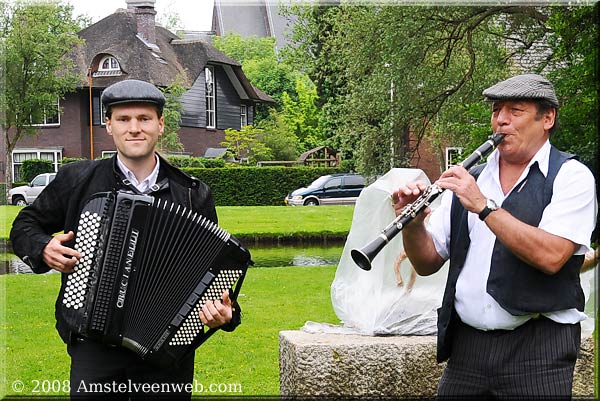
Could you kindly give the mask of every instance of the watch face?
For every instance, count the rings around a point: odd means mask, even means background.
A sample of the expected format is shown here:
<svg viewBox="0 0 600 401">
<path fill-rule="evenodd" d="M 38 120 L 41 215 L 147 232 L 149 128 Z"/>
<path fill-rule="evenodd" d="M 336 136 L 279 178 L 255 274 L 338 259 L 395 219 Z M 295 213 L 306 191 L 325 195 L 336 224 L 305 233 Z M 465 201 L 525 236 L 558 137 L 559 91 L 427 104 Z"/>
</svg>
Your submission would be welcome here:
<svg viewBox="0 0 600 401">
<path fill-rule="evenodd" d="M 493 199 L 487 199 L 487 203 L 486 205 L 489 209 L 493 210 L 497 210 L 499 207 Z"/>
</svg>

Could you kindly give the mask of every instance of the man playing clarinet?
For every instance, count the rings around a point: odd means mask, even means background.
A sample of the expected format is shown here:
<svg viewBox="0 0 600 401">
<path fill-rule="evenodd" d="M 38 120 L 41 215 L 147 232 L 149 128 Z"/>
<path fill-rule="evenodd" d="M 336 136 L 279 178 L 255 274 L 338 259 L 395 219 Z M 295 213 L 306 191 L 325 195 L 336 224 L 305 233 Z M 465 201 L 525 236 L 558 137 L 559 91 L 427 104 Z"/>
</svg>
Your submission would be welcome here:
<svg viewBox="0 0 600 401">
<path fill-rule="evenodd" d="M 165 98 L 160 90 L 150 83 L 136 80 L 125 80 L 110 86 L 103 91 L 102 102 L 106 111 L 106 131 L 113 139 L 117 152 L 115 156 L 109 159 L 71 163 L 62 167 L 53 182 L 49 184 L 33 204 L 23 209 L 15 219 L 10 236 L 15 253 L 37 273 L 43 273 L 53 269 L 62 273 L 63 288 L 81 254 L 74 249 L 74 235 L 84 203 L 95 193 L 120 190 L 125 190 L 140 194 L 148 194 L 156 198 L 181 205 L 206 217 L 216 223 L 217 217 L 211 190 L 207 185 L 175 168 L 156 153 L 157 142 L 164 129 L 163 111 Z M 176 369 L 160 369 L 150 365 L 127 349 L 103 344 L 80 336 L 70 330 L 59 311 L 59 304 L 57 300 L 56 326 L 71 358 L 71 397 L 78 399 L 191 399 L 190 391 L 194 367 L 194 353 L 184 359 Z M 205 326 L 231 331 L 240 323 L 240 308 L 225 291 L 221 300 L 208 301 L 200 313 L 200 317 Z M 171 392 L 153 392 L 153 388 L 164 388 L 163 383 L 173 384 Z M 130 393 L 122 388 L 135 389 Z M 64 232 L 53 237 L 52 233 Z M 89 389 L 104 390 L 90 392 Z"/>
<path fill-rule="evenodd" d="M 590 248 L 590 239 L 596 221 L 597 209 L 594 178 L 591 172 L 572 155 L 559 151 L 550 144 L 550 139 L 557 127 L 558 100 L 552 84 L 540 75 L 526 74 L 512 77 L 485 90 L 483 94 L 492 107 L 491 124 L 494 133 L 504 134 L 504 138 L 484 165 L 467 172 L 462 166 L 453 167 L 442 174 L 436 185 L 449 190 L 443 196 L 441 206 L 432 213 L 426 228 L 423 212 L 403 229 L 404 250 L 419 275 L 432 275 L 449 259 L 450 266 L 442 305 L 438 312 L 438 337 L 437 360 L 448 362 L 438 387 L 438 398 L 443 399 L 485 398 L 514 399 L 570 399 L 572 391 L 573 372 L 580 345 L 580 321 L 587 318 L 584 312 L 584 295 L 578 279 L 584 255 Z M 393 197 L 396 215 L 426 189 L 424 184 L 416 181 L 395 191 Z"/>
</svg>

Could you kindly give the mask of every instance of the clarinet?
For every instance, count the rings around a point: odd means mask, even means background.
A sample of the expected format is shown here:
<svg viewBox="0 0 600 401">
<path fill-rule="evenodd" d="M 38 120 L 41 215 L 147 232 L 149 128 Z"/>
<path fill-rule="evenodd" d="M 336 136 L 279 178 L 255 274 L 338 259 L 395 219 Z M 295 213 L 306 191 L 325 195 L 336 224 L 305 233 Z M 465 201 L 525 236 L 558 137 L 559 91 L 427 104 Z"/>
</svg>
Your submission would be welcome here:
<svg viewBox="0 0 600 401">
<path fill-rule="evenodd" d="M 379 236 L 361 249 L 351 249 L 351 256 L 355 263 L 364 270 L 370 270 L 372 261 L 381 250 L 408 224 L 420 213 L 423 211 L 445 190 L 434 184 L 428 186 L 422 194 L 412 203 L 405 206 L 401 213 L 386 227 L 382 231 Z M 467 158 L 458 164 L 468 170 L 473 167 L 482 159 L 492 152 L 497 145 L 503 140 L 505 134 L 495 133 L 490 136 L 488 140 L 480 146 Z"/>
</svg>

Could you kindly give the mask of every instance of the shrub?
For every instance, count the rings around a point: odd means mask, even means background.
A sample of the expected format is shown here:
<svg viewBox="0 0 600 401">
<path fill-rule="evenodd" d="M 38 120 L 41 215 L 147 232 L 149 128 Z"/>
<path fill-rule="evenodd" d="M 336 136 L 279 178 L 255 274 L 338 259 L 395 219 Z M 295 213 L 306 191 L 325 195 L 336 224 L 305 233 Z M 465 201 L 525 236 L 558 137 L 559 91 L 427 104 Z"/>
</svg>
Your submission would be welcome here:
<svg viewBox="0 0 600 401">
<path fill-rule="evenodd" d="M 0 183 L 0 205 L 6 205 L 7 203 L 7 194 L 6 183 L 2 183 L 4 182 Z"/>
<path fill-rule="evenodd" d="M 43 159 L 32 159 L 23 161 L 20 169 L 21 175 L 22 180 L 29 182 L 38 175 L 45 173 L 50 173 L 54 172 L 54 166 L 52 161 Z"/>
<path fill-rule="evenodd" d="M 226 167 L 226 163 L 224 159 L 203 158 L 203 162 L 205 167 L 208 168 L 221 168 Z"/>
<path fill-rule="evenodd" d="M 77 158 L 63 157 L 61 161 L 62 166 L 63 165 L 66 164 L 83 160 L 86 160 L 86 158 Z"/>
<path fill-rule="evenodd" d="M 201 168 L 206 167 L 204 163 L 202 158 L 196 157 L 174 156 L 166 156 L 167 161 L 172 165 L 179 168 L 187 168 L 192 167 Z"/>
<path fill-rule="evenodd" d="M 210 186 L 217 206 L 254 206 L 283 205 L 284 197 L 291 191 L 309 184 L 320 176 L 328 174 L 339 173 L 340 169 L 336 168 L 282 167 L 247 167 L 245 168 L 183 168 L 185 172 L 198 178 Z"/>
</svg>

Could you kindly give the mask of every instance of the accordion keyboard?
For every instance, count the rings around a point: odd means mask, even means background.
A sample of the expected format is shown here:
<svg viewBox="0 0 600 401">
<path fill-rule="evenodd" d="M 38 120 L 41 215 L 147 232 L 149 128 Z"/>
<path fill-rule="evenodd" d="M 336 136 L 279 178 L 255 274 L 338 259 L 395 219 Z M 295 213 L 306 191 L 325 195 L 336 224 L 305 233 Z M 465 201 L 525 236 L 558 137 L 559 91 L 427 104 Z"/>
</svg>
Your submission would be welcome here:
<svg viewBox="0 0 600 401">
<path fill-rule="evenodd" d="M 201 310 L 208 301 L 222 298 L 222 293 L 232 287 L 243 274 L 243 270 L 221 270 L 217 276 L 205 292 L 201 296 L 200 301 L 196 304 L 175 333 L 168 345 L 190 345 L 203 330 L 203 325 L 200 319 L 199 314 Z M 196 299 L 199 294 L 195 291 Z"/>
</svg>

